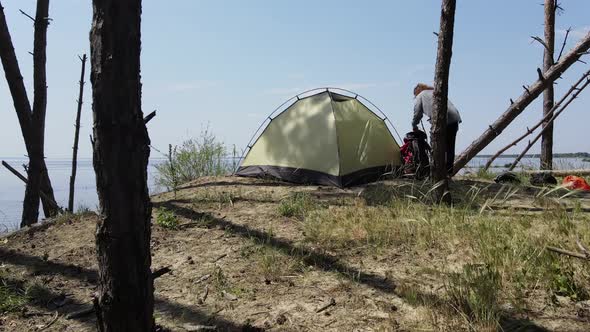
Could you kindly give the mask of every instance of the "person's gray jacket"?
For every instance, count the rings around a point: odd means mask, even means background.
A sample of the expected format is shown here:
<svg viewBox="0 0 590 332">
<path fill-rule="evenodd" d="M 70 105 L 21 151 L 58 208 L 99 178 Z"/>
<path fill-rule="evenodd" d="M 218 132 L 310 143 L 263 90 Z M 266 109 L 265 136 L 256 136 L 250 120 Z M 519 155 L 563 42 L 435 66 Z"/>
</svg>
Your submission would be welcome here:
<svg viewBox="0 0 590 332">
<path fill-rule="evenodd" d="M 412 126 L 415 127 L 419 124 L 424 114 L 429 118 L 428 122 L 432 118 L 433 104 L 433 90 L 425 90 L 416 96 L 414 106 L 414 113 L 413 117 Z M 447 125 L 449 125 L 457 123 L 461 123 L 461 117 L 457 109 L 449 99 L 447 105 L 448 109 L 447 114 Z"/>
</svg>

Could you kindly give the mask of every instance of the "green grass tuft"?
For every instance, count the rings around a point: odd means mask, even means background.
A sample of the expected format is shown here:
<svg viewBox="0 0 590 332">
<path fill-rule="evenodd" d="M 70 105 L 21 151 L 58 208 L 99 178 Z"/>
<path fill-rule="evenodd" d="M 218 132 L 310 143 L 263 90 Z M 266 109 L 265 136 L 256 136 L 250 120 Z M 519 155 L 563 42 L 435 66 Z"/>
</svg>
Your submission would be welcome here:
<svg viewBox="0 0 590 332">
<path fill-rule="evenodd" d="M 156 224 L 164 228 L 173 230 L 178 229 L 179 223 L 179 222 L 178 218 L 174 212 L 169 210 L 165 208 L 161 208 L 157 210 L 156 217 Z"/>
</svg>

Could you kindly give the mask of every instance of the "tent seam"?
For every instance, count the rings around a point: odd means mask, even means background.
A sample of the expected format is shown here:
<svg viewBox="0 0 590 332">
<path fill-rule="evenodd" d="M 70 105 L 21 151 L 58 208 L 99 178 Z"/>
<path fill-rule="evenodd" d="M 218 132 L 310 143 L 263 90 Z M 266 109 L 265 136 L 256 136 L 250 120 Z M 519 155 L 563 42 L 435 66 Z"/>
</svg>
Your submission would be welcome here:
<svg viewBox="0 0 590 332">
<path fill-rule="evenodd" d="M 343 180 L 341 179 L 342 173 L 341 157 L 340 144 L 338 134 L 337 117 L 336 119 L 334 108 L 334 102 L 330 91 L 328 90 L 325 92 L 327 93 L 330 100 L 330 106 L 332 111 L 333 119 L 334 117 L 335 132 L 337 149 L 338 165 L 338 181 L 340 182 Z"/>
</svg>

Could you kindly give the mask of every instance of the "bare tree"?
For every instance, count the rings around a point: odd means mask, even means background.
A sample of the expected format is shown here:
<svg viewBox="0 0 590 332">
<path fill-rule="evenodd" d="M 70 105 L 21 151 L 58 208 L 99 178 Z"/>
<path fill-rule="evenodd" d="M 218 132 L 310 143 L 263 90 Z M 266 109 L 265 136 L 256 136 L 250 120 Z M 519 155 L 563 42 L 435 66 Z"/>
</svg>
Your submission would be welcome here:
<svg viewBox="0 0 590 332">
<path fill-rule="evenodd" d="M 98 298 L 95 302 L 99 331 L 153 331 L 153 278 L 151 274 L 150 229 L 151 206 L 147 186 L 147 169 L 150 143 L 141 108 L 140 58 L 141 44 L 141 0 L 93 0 L 93 22 L 90 36 L 91 52 L 91 78 L 93 93 L 94 142 L 93 147 L 93 160 L 100 206 L 99 221 L 97 226 L 96 241 L 99 269 L 99 281 Z"/>
<path fill-rule="evenodd" d="M 44 144 L 45 122 L 47 99 L 46 66 L 46 55 L 47 29 L 49 22 L 49 0 L 38 0 L 35 21 L 33 61 L 34 73 L 34 93 L 31 130 L 32 136 L 31 148 L 29 152 L 29 164 L 27 170 L 27 177 L 28 181 L 26 187 L 23 208 L 21 227 L 33 224 L 38 221 L 42 172 L 47 171 L 43 169 L 44 153 Z"/>
<path fill-rule="evenodd" d="M 544 28 L 544 33 L 545 41 L 544 46 L 543 71 L 548 71 L 549 69 L 554 63 L 555 33 L 555 19 L 557 7 L 557 0 L 545 0 L 544 11 L 545 15 Z M 544 133 L 542 137 L 540 163 L 540 169 L 552 169 L 553 163 L 553 122 L 544 122 L 543 127 Z M 543 94 L 544 99 L 543 104 L 543 116 L 551 115 L 554 102 L 554 89 L 553 84 L 549 84 Z"/>
<path fill-rule="evenodd" d="M 75 132 L 73 149 L 72 166 L 72 173 L 70 177 L 69 197 L 68 204 L 68 211 L 73 212 L 74 205 L 75 183 L 76 174 L 77 166 L 77 157 L 79 137 L 80 124 L 81 112 L 83 102 L 84 84 L 84 80 L 87 57 L 85 53 L 80 59 L 81 63 L 81 74 L 79 84 L 79 93 L 77 110 L 75 124 Z"/>
<path fill-rule="evenodd" d="M 435 73 L 433 99 L 434 97 L 432 126 L 431 133 L 432 157 L 431 176 L 436 185 L 435 193 L 437 201 L 451 202 L 451 197 L 448 191 L 448 172 L 446 160 L 446 139 L 447 117 L 448 91 L 448 83 L 452 52 L 454 25 L 454 19 L 456 4 L 456 0 L 443 0 L 441 10 L 440 31 L 438 35 L 438 46 Z"/>
<path fill-rule="evenodd" d="M 453 173 L 455 174 L 461 169 L 474 157 L 491 142 L 519 115 L 523 112 L 525 108 L 541 94 L 547 86 L 551 84 L 563 74 L 570 66 L 578 61 L 581 56 L 587 54 L 590 47 L 590 31 L 571 50 L 545 72 L 538 69 L 539 79 L 529 87 L 523 86 L 525 90 L 519 98 L 511 103 L 507 110 L 479 137 L 458 157 L 454 164 Z"/>
<path fill-rule="evenodd" d="M 30 104 L 24 84 L 22 75 L 18 63 L 2 5 L 0 3 L 0 56 L 4 70 L 6 79 L 9 87 L 27 151 L 29 156 L 38 155 L 39 146 L 38 131 L 34 130 L 35 126 L 33 123 L 33 111 Z M 38 6 L 38 12 L 36 16 L 40 16 L 39 24 L 35 21 L 35 35 L 36 55 L 34 58 L 36 71 L 43 70 L 34 76 L 38 80 L 34 87 L 40 87 L 37 105 L 41 107 L 46 99 L 46 90 L 46 83 L 40 84 L 41 77 L 44 82 L 44 72 L 45 50 L 40 47 L 46 44 L 46 35 L 48 19 L 46 14 L 44 17 L 39 11 L 45 11 L 44 8 L 48 8 L 48 1 L 39 1 Z M 46 216 L 53 216 L 58 213 L 58 209 L 55 203 L 55 199 L 52 187 L 47 171 L 44 159 L 36 159 L 37 165 L 32 165 L 41 170 L 40 188 L 44 194 L 42 198 L 43 209 Z M 43 117 L 40 113 L 36 118 L 36 124 L 38 127 L 40 121 L 44 125 L 44 116 L 45 110 L 43 107 Z M 35 183 L 30 188 L 37 186 Z M 29 192 L 35 193 L 35 189 Z M 34 199 L 32 204 L 35 204 Z"/>
</svg>

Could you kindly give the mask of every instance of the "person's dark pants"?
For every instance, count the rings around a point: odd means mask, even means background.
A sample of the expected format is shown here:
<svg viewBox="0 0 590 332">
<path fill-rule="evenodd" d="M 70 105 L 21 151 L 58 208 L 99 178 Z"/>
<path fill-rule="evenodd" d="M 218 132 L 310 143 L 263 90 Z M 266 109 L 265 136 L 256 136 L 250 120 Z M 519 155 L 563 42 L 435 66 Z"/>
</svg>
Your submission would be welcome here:
<svg viewBox="0 0 590 332">
<path fill-rule="evenodd" d="M 452 174 L 453 166 L 455 158 L 455 148 L 456 138 L 458 130 L 459 123 L 447 124 L 446 141 L 446 165 L 450 176 Z"/>
</svg>

